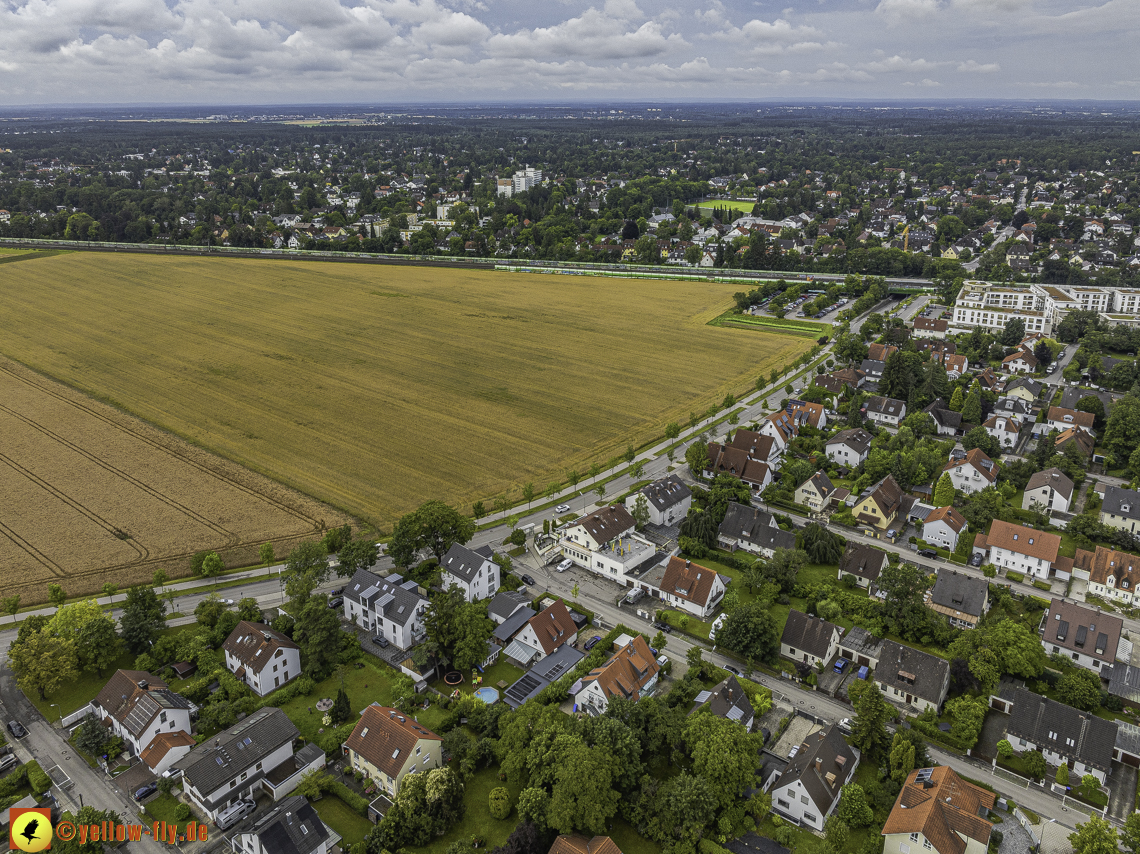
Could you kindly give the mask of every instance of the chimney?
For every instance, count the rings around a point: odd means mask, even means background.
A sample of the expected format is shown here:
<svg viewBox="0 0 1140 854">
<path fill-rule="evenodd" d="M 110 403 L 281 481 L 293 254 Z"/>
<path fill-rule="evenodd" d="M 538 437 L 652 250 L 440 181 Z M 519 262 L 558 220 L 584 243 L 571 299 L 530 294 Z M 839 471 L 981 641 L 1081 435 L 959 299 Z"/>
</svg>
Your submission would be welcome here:
<svg viewBox="0 0 1140 854">
<path fill-rule="evenodd" d="M 138 688 L 143 690 L 147 690 L 148 684 L 147 680 L 142 680 L 137 683 Z"/>
<path fill-rule="evenodd" d="M 822 768 L 822 757 L 817 756 L 815 760 L 815 767 L 817 772 L 821 772 Z"/>
</svg>

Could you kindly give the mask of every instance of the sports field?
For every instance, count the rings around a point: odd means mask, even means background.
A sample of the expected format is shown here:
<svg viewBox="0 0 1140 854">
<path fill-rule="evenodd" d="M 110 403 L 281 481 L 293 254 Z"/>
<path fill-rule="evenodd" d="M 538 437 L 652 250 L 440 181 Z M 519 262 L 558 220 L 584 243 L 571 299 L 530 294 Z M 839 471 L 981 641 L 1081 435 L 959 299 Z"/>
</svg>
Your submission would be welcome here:
<svg viewBox="0 0 1140 854">
<path fill-rule="evenodd" d="M 429 498 L 441 498 L 463 508 L 534 481 L 539 491 L 571 467 L 586 468 L 661 434 L 663 425 L 751 387 L 756 377 L 793 360 L 813 344 L 808 338 L 706 325 L 730 306 L 734 285 L 521 274 L 446 268 L 76 253 L 0 265 L 0 352 L 279 481 L 389 529 L 394 518 Z"/>
<path fill-rule="evenodd" d="M 707 210 L 719 209 L 730 209 L 735 211 L 741 215 L 751 215 L 753 209 L 756 201 L 726 200 L 710 200 L 696 203 L 696 207 Z"/>
</svg>

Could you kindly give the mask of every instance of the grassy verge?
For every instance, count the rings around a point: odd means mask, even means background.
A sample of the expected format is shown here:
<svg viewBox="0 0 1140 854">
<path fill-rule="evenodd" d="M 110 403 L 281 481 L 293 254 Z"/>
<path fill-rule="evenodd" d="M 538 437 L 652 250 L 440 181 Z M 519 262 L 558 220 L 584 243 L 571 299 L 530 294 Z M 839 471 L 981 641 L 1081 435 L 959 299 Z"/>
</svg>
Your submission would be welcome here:
<svg viewBox="0 0 1140 854">
<path fill-rule="evenodd" d="M 710 321 L 710 325 L 721 326 L 734 326 L 742 328 L 752 328 L 785 334 L 806 335 L 817 337 L 826 334 L 830 334 L 828 325 L 811 321 L 753 315 L 736 314 L 734 309 Z"/>
<path fill-rule="evenodd" d="M 342 848 L 361 842 L 369 832 L 372 826 L 371 822 L 357 813 L 335 795 L 327 794 L 312 804 L 323 822 L 342 837 Z"/>
</svg>

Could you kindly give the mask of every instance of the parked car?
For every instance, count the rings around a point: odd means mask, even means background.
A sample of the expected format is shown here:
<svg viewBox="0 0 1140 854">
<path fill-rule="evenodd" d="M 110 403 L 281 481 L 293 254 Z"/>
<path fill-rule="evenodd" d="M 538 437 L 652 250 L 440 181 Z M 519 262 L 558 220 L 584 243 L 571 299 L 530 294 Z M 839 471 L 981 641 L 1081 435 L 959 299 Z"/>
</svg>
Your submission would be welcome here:
<svg viewBox="0 0 1140 854">
<path fill-rule="evenodd" d="M 833 669 L 835 673 L 843 673 L 850 662 L 845 658 L 839 657 L 835 663 Z"/>
<path fill-rule="evenodd" d="M 852 718 L 843 718 L 838 723 L 838 727 L 840 731 L 846 734 L 851 734 L 853 730 L 852 722 Z"/>
<path fill-rule="evenodd" d="M 596 644 L 603 639 L 599 636 L 595 635 L 588 640 L 584 645 L 584 649 L 588 651 L 592 649 Z"/>
<path fill-rule="evenodd" d="M 969 559 L 969 565 L 976 567 L 980 567 L 984 559 L 983 553 L 979 552 L 974 552 Z"/>
<path fill-rule="evenodd" d="M 736 676 L 740 676 L 741 672 L 739 669 L 732 665 L 726 664 L 723 669 Z"/>
<path fill-rule="evenodd" d="M 330 591 L 330 596 L 338 596 L 343 594 L 343 588 L 335 588 Z"/>
<path fill-rule="evenodd" d="M 27 735 L 27 731 L 21 723 L 15 720 L 13 720 L 8 722 L 7 727 L 10 733 L 17 739 L 21 739 Z"/>
<path fill-rule="evenodd" d="M 329 600 L 328 605 L 329 609 L 337 609 L 341 607 L 343 603 L 343 597 L 339 596 L 336 596 Z"/>
<path fill-rule="evenodd" d="M 386 648 L 389 644 L 388 639 L 381 635 L 376 636 L 372 637 L 372 643 L 381 648 Z"/>
<path fill-rule="evenodd" d="M 0 759 L 0 772 L 4 772 L 14 767 L 19 764 L 19 758 L 13 754 L 9 754 Z"/>
<path fill-rule="evenodd" d="M 938 554 L 935 550 L 927 548 L 919 550 L 918 554 L 926 558 L 937 558 Z"/>
<path fill-rule="evenodd" d="M 137 801 L 141 801 L 157 792 L 158 789 L 157 782 L 149 782 L 134 792 L 134 799 Z"/>
<path fill-rule="evenodd" d="M 555 507 L 555 512 L 561 514 L 567 513 L 571 510 L 570 505 L 562 504 Z"/>
<path fill-rule="evenodd" d="M 573 561 L 568 558 L 560 562 L 557 567 L 557 571 L 561 573 L 567 570 L 573 566 Z"/>
<path fill-rule="evenodd" d="M 522 574 L 518 577 L 527 585 L 533 585 L 537 583 L 534 578 L 527 574 Z"/>
</svg>

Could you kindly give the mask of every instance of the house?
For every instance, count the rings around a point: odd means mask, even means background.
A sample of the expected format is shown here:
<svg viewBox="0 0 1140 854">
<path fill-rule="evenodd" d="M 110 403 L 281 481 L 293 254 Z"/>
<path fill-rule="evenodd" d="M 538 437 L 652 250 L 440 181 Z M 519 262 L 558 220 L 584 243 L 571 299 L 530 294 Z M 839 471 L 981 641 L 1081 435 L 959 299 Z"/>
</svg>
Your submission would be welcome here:
<svg viewBox="0 0 1140 854">
<path fill-rule="evenodd" d="M 1039 749 L 1050 765 L 1055 766 L 1066 763 L 1078 781 L 1086 774 L 1093 774 L 1102 784 L 1110 771 L 1117 730 L 1116 724 L 1062 703 L 1011 685 L 1005 685 L 997 697 L 991 698 L 991 707 L 1009 715 L 1006 725 L 1006 737 L 1017 754 Z"/>
<path fill-rule="evenodd" d="M 1064 655 L 1078 665 L 1087 669 L 1101 672 L 1103 678 L 1107 678 L 1106 672 L 1117 659 L 1123 633 L 1123 620 L 1113 615 L 1054 597 L 1043 617 L 1040 629 L 1042 644 L 1046 653 Z M 1126 639 L 1125 644 L 1129 653 L 1125 661 L 1130 657 L 1132 645 Z"/>
<path fill-rule="evenodd" d="M 595 715 L 605 711 L 610 697 L 618 696 L 635 701 L 652 694 L 656 686 L 660 668 L 643 636 L 637 635 L 624 644 L 603 666 L 593 670 L 571 688 L 575 703 L 579 709 Z"/>
<path fill-rule="evenodd" d="M 825 443 L 825 453 L 829 459 L 848 468 L 854 468 L 866 460 L 872 443 L 872 437 L 866 430 L 860 428 L 842 430 Z"/>
<path fill-rule="evenodd" d="M 287 636 L 264 624 L 245 621 L 240 621 L 223 645 L 225 666 L 240 681 L 247 685 L 259 696 L 265 696 L 301 674 L 300 648 Z"/>
<path fill-rule="evenodd" d="M 868 345 L 868 358 L 873 361 L 886 362 L 889 357 L 898 351 L 898 347 L 891 345 L 879 343 L 872 343 Z"/>
<path fill-rule="evenodd" d="M 930 850 L 936 854 L 987 854 L 993 824 L 986 818 L 996 802 L 996 794 L 966 781 L 948 766 L 918 769 L 909 773 L 881 832 L 885 836 L 883 854 L 917 854 Z"/>
<path fill-rule="evenodd" d="M 807 736 L 788 765 L 767 787 L 772 799 L 772 809 L 784 817 L 798 824 L 822 831 L 826 820 L 838 803 L 841 790 L 853 777 L 859 762 L 859 754 L 849 745 L 835 724 Z"/>
<path fill-rule="evenodd" d="M 443 766 L 442 738 L 394 708 L 371 704 L 364 709 L 352 731 L 342 746 L 343 753 L 351 767 L 369 778 L 390 797 L 396 795 L 404 778 L 408 775 Z"/>
<path fill-rule="evenodd" d="M 949 506 L 936 509 L 926 517 L 922 530 L 922 538 L 928 543 L 952 552 L 956 549 L 959 537 L 967 526 L 966 519 L 954 508 Z"/>
<path fill-rule="evenodd" d="M 1001 381 L 993 372 L 992 368 L 988 367 L 975 377 L 983 391 L 992 391 L 998 394 L 1004 387 Z"/>
<path fill-rule="evenodd" d="M 1140 584 L 1140 559 L 1133 555 L 1097 545 L 1093 553 L 1083 549 L 1077 549 L 1074 558 L 1074 571 L 1082 578 L 1087 572 L 1088 592 L 1114 602 L 1129 606 L 1140 599 L 1136 594 L 1137 585 Z"/>
<path fill-rule="evenodd" d="M 692 491 L 674 473 L 647 485 L 626 500 L 625 506 L 631 513 L 635 509 L 638 494 L 645 496 L 649 513 L 649 522 L 654 525 L 669 526 L 679 524 L 687 515 L 691 505 Z"/>
<path fill-rule="evenodd" d="M 830 480 L 824 472 L 819 471 L 794 490 L 794 502 L 815 511 L 819 512 L 827 508 L 836 489 Z"/>
<path fill-rule="evenodd" d="M 193 736 L 187 731 L 177 730 L 160 733 L 153 738 L 150 744 L 139 756 L 142 761 L 154 775 L 160 776 L 168 769 L 173 766 L 195 746 L 196 742 Z"/>
<path fill-rule="evenodd" d="M 841 579 L 845 574 L 853 576 L 857 585 L 864 588 L 869 589 L 876 583 L 882 571 L 888 564 L 888 557 L 886 553 L 869 545 L 858 543 L 851 539 L 848 543 L 840 560 L 837 579 Z"/>
<path fill-rule="evenodd" d="M 187 734 L 191 733 L 190 704 L 185 698 L 169 689 L 166 683 L 146 671 L 130 670 L 117 670 L 92 702 L 92 712 L 112 734 L 121 738 L 129 751 L 139 757 L 151 747 L 152 743 L 159 735 L 179 732 Z"/>
<path fill-rule="evenodd" d="M 871 396 L 866 403 L 866 414 L 869 419 L 882 426 L 897 427 L 906 416 L 906 402 L 880 396 Z"/>
<path fill-rule="evenodd" d="M 741 448 L 710 442 L 707 448 L 709 463 L 703 474 L 709 479 L 721 474 L 729 474 L 737 477 L 755 492 L 762 492 L 772 481 L 772 467 L 767 460 Z M 782 452 L 776 453 L 776 445 L 770 436 L 763 436 L 764 442 L 755 449 L 757 454 L 772 454 L 772 462 L 782 458 Z"/>
<path fill-rule="evenodd" d="M 1068 514 L 1075 486 L 1072 480 L 1060 470 L 1054 467 L 1035 473 L 1028 482 L 1024 491 L 1022 509 L 1032 510 L 1035 504 L 1045 513 L 1059 512 Z"/>
<path fill-rule="evenodd" d="M 788 412 L 792 415 L 796 425 L 796 433 L 806 425 L 816 429 L 823 430 L 827 427 L 827 410 L 822 404 L 805 401 L 788 402 Z"/>
<path fill-rule="evenodd" d="M 776 520 L 771 514 L 757 508 L 742 505 L 730 501 L 725 517 L 718 530 L 718 541 L 721 546 L 731 551 L 742 550 L 768 558 L 772 557 L 777 548 L 795 549 L 795 533 L 778 529 Z"/>
<path fill-rule="evenodd" d="M 231 840 L 232 850 L 247 854 L 327 854 L 334 850 L 339 838 L 322 821 L 314 808 L 304 796 L 295 795 L 284 799 L 246 831 L 235 833 Z"/>
<path fill-rule="evenodd" d="M 496 625 L 501 625 L 521 609 L 527 609 L 531 600 L 524 594 L 514 591 L 500 591 L 488 604 L 488 615 Z"/>
<path fill-rule="evenodd" d="M 1002 414 L 994 414 L 983 423 L 983 427 L 989 435 L 996 439 L 1002 448 L 1011 448 L 1015 447 L 1020 437 L 1020 424 L 1016 418 Z"/>
<path fill-rule="evenodd" d="M 1018 377 L 1013 379 L 1006 385 L 1005 392 L 1005 397 L 1014 397 L 1028 403 L 1032 403 L 1038 399 L 1044 386 L 1041 382 L 1027 378 Z"/>
<path fill-rule="evenodd" d="M 1059 559 L 1060 535 L 1052 533 L 1042 532 L 1026 526 L 995 520 L 987 536 L 987 546 L 989 553 L 989 562 L 999 568 L 1024 573 L 1043 580 L 1054 575 L 1068 581 L 1073 565 Z"/>
<path fill-rule="evenodd" d="M 1086 461 L 1092 455 L 1095 445 L 1095 439 L 1093 435 L 1079 426 L 1075 426 L 1064 431 L 1058 435 L 1055 441 L 1055 449 L 1057 453 L 1063 453 L 1066 446 L 1074 442 L 1077 448 Z"/>
<path fill-rule="evenodd" d="M 560 600 L 555 600 L 552 604 L 529 619 L 513 637 L 504 652 L 506 657 L 518 662 L 525 668 L 555 652 L 562 644 L 573 644 L 577 637 L 578 629 L 565 604 Z"/>
<path fill-rule="evenodd" d="M 946 370 L 948 379 L 955 380 L 964 375 L 968 369 L 968 360 L 965 355 L 953 353 L 943 353 L 932 356 L 932 360 L 941 362 Z"/>
<path fill-rule="evenodd" d="M 356 572 L 345 587 L 343 593 L 345 618 L 377 636 L 381 636 L 400 649 L 407 650 L 425 638 L 423 617 L 430 605 L 429 600 L 420 592 L 418 584 L 412 580 L 406 581 L 397 573 L 382 577 L 362 568 Z"/>
<path fill-rule="evenodd" d="M 548 854 L 622 854 L 621 850 L 611 838 L 603 836 L 595 836 L 591 839 L 577 835 L 562 835 L 557 837 L 549 850 Z"/>
<path fill-rule="evenodd" d="M 708 619 L 718 608 L 726 590 L 727 579 L 714 571 L 677 556 L 672 556 L 667 563 L 659 589 L 660 599 L 668 604 L 692 614 L 702 621 Z"/>
<path fill-rule="evenodd" d="M 465 600 L 469 602 L 492 597 L 498 592 L 500 581 L 500 568 L 492 559 L 493 551 L 489 545 L 474 550 L 455 542 L 444 556 L 440 565 L 441 573 L 441 585 L 444 591 L 456 586 L 463 592 Z"/>
<path fill-rule="evenodd" d="M 929 708 L 938 713 L 947 696 L 950 676 L 949 663 L 943 659 L 891 640 L 884 640 L 880 654 L 880 659 L 874 674 L 875 684 L 887 699 L 898 704 L 908 706 L 921 712 Z"/>
<path fill-rule="evenodd" d="M 569 672 L 585 657 L 585 653 L 568 644 L 563 644 L 555 652 L 532 665 L 527 672 L 513 684 L 504 689 L 502 697 L 505 703 L 513 709 L 517 709 L 528 700 L 536 696 L 546 687 Z"/>
<path fill-rule="evenodd" d="M 654 544 L 635 533 L 636 524 L 625 506 L 617 504 L 601 508 L 571 524 L 563 533 L 559 544 L 562 554 L 579 566 L 626 586 L 630 572 L 656 556 L 656 548 Z"/>
<path fill-rule="evenodd" d="M 1131 490 L 1121 487 L 1109 485 L 1105 487 L 1104 496 L 1099 516 L 1100 522 L 1112 528 L 1136 534 L 1140 525 L 1140 491 Z"/>
<path fill-rule="evenodd" d="M 1049 406 L 1046 421 L 1050 428 L 1063 432 L 1075 426 L 1095 436 L 1093 431 L 1094 417 L 1091 413 L 1054 406 Z"/>
<path fill-rule="evenodd" d="M 791 440 L 795 437 L 797 430 L 796 421 L 790 413 L 785 410 L 768 415 L 762 423 L 760 433 L 772 439 L 774 443 L 770 459 L 772 465 L 778 465 Z"/>
<path fill-rule="evenodd" d="M 936 584 L 926 597 L 926 603 L 928 608 L 947 617 L 953 627 L 961 629 L 975 629 L 989 607 L 989 588 L 986 579 L 966 575 L 953 570 L 938 569 Z"/>
<path fill-rule="evenodd" d="M 919 316 L 914 319 L 913 326 L 913 335 L 917 338 L 945 338 L 949 325 L 947 320 L 939 318 L 937 319 Z"/>
<path fill-rule="evenodd" d="M 1027 349 L 1021 349 L 1003 359 L 1003 369 L 1009 373 L 1032 373 L 1037 369 L 1038 361 L 1032 352 Z"/>
<path fill-rule="evenodd" d="M 961 424 L 961 414 L 949 409 L 947 403 L 941 399 L 937 399 L 922 410 L 933 418 L 936 432 L 939 436 L 955 436 L 960 432 Z"/>
<path fill-rule="evenodd" d="M 855 626 L 842 639 L 839 646 L 839 654 L 850 661 L 857 667 L 877 668 L 881 654 L 883 641 L 861 627 Z"/>
<path fill-rule="evenodd" d="M 751 731 L 755 720 L 755 713 L 748 696 L 734 675 L 730 675 L 710 691 L 702 691 L 697 695 L 694 709 L 705 704 L 713 715 L 739 722 L 746 731 Z"/>
<path fill-rule="evenodd" d="M 813 666 L 827 663 L 836 653 L 844 631 L 842 627 L 833 624 L 821 618 L 807 615 L 791 609 L 782 634 L 780 651 L 783 656 L 797 662 L 805 662 Z"/>
<path fill-rule="evenodd" d="M 954 488 L 967 494 L 978 492 L 987 487 L 995 484 L 998 467 L 985 453 L 977 448 L 967 451 L 964 457 L 953 459 L 943 468 L 944 473 L 949 471 Z"/>
<path fill-rule="evenodd" d="M 294 754 L 293 742 L 301 733 L 282 710 L 275 707 L 263 707 L 216 736 L 198 745 L 180 763 L 183 792 L 193 804 L 213 822 L 220 811 L 239 800 L 252 798 L 262 791 L 276 801 L 291 793 L 305 772 L 325 767 L 325 752 L 315 744 L 307 744 Z"/>
<path fill-rule="evenodd" d="M 897 517 L 902 505 L 903 492 L 891 474 L 887 476 L 863 492 L 856 500 L 853 510 L 854 517 L 861 524 L 869 528 L 884 531 L 890 529 Z"/>
</svg>

